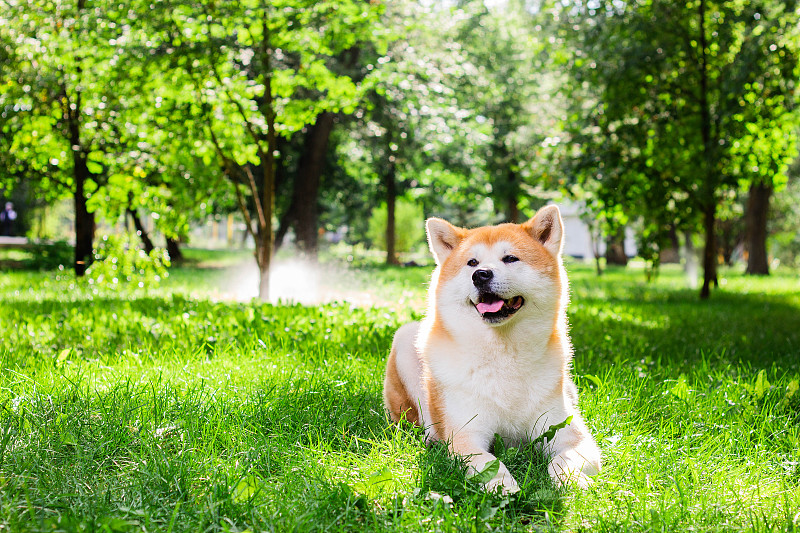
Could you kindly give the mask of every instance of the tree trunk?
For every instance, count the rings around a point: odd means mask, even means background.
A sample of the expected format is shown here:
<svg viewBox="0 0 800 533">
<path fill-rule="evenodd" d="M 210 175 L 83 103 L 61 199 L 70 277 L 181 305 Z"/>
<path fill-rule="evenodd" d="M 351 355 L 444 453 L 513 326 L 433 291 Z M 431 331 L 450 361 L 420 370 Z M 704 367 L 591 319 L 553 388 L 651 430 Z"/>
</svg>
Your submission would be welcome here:
<svg viewBox="0 0 800 533">
<path fill-rule="evenodd" d="M 297 244 L 301 251 L 309 258 L 316 258 L 318 251 L 319 212 L 318 205 L 319 189 L 321 177 L 323 171 L 329 138 L 334 126 L 336 116 L 333 112 L 325 111 L 318 115 L 314 124 L 310 126 L 306 135 L 296 178 L 294 182 L 294 189 L 290 208 L 290 212 L 294 215 Z"/>
<path fill-rule="evenodd" d="M 269 300 L 269 275 L 271 263 L 272 249 L 271 235 L 265 234 L 264 230 L 260 229 L 254 240 L 256 246 L 255 253 L 257 264 L 259 268 L 259 299 L 265 301 Z"/>
<path fill-rule="evenodd" d="M 688 280 L 690 288 L 695 289 L 697 284 L 697 261 L 695 249 L 693 244 L 691 232 L 687 231 L 684 234 L 684 248 L 685 256 L 684 271 Z"/>
<path fill-rule="evenodd" d="M 293 202 L 289 206 L 278 221 L 278 227 L 275 234 L 274 243 L 274 252 L 277 252 L 282 245 L 289 230 L 294 225 L 296 218 Z"/>
<path fill-rule="evenodd" d="M 77 91 L 72 102 L 67 96 L 67 91 L 64 87 L 64 102 L 68 103 L 64 110 L 67 123 L 67 132 L 72 150 L 73 160 L 75 235 L 76 240 L 75 244 L 74 269 L 76 276 L 80 277 L 84 275 L 93 260 L 93 246 L 95 227 L 95 219 L 94 214 L 88 211 L 85 189 L 86 181 L 90 179 L 91 175 L 88 169 L 86 155 L 82 148 L 80 131 L 81 123 L 81 93 Z M 78 11 L 82 10 L 84 2 L 80 0 L 78 4 Z M 81 73 L 79 57 L 77 72 Z"/>
<path fill-rule="evenodd" d="M 507 176 L 507 199 L 508 221 L 515 224 L 520 222 L 520 215 L 518 203 L 519 193 L 519 189 L 520 189 L 516 172 L 509 170 Z"/>
<path fill-rule="evenodd" d="M 668 232 L 668 235 L 670 246 L 660 250 L 659 260 L 660 264 L 680 263 L 680 243 L 677 231 L 674 225 L 670 225 Z"/>
<path fill-rule="evenodd" d="M 146 253 L 149 254 L 154 250 L 154 246 L 136 211 L 129 207 L 127 212 L 133 223 L 137 233 L 141 239 Z"/>
<path fill-rule="evenodd" d="M 715 224 L 716 204 L 712 203 L 704 208 L 704 218 L 705 242 L 703 263 L 704 273 L 704 280 L 700 295 L 700 299 L 708 299 L 710 295 L 710 286 L 712 282 L 718 287 L 717 272 L 717 266 L 715 230 Z"/>
<path fill-rule="evenodd" d="M 746 273 L 752 275 L 769 275 L 769 266 L 766 243 L 767 239 L 767 224 L 770 199 L 773 192 L 773 187 L 763 183 L 755 183 L 750 187 L 746 209 L 747 239 L 748 260 Z"/>
<path fill-rule="evenodd" d="M 75 244 L 74 269 L 76 276 L 83 276 L 90 265 L 93 257 L 93 246 L 95 225 L 94 214 L 88 211 L 84 187 L 89 173 L 82 155 L 76 151 L 74 174 L 75 184 L 74 199 L 76 243 Z"/>
<path fill-rule="evenodd" d="M 614 265 L 626 266 L 628 262 L 628 258 L 625 252 L 624 246 L 625 236 L 625 227 L 617 228 L 616 232 L 608 236 L 606 254 L 606 263 Z"/>
<path fill-rule="evenodd" d="M 722 257 L 722 263 L 727 266 L 733 266 L 734 258 L 734 253 L 737 246 L 739 237 L 737 229 L 735 226 L 735 220 L 727 220 L 723 221 L 717 221 L 717 230 L 716 235 L 718 255 Z"/>
<path fill-rule="evenodd" d="M 265 301 L 269 299 L 269 268 L 263 268 L 259 263 L 259 299 Z"/>
<path fill-rule="evenodd" d="M 180 244 L 178 239 L 167 237 L 166 240 L 166 249 L 172 263 L 179 263 L 183 261 L 184 257 L 180 248 Z"/>
<path fill-rule="evenodd" d="M 396 252 L 396 199 L 397 195 L 396 184 L 396 165 L 394 160 L 390 157 L 389 167 L 384 178 L 386 194 L 387 210 L 386 242 L 387 246 L 387 252 L 386 263 L 389 265 L 398 265 L 399 263 Z"/>
<path fill-rule="evenodd" d="M 268 21 L 265 17 L 262 23 L 262 66 L 265 83 L 261 106 L 262 110 L 262 115 L 266 118 L 267 128 L 266 150 L 259 148 L 263 177 L 261 198 L 253 198 L 256 202 L 260 201 L 262 216 L 259 221 L 257 236 L 255 236 L 256 248 L 255 254 L 260 273 L 259 292 L 259 299 L 267 301 L 269 297 L 269 275 L 273 250 L 273 229 L 272 218 L 274 210 L 275 180 L 275 157 L 274 153 L 277 148 L 277 136 L 275 130 L 275 121 L 276 115 L 272 91 L 272 48 Z"/>
<path fill-rule="evenodd" d="M 700 295 L 700 299 L 708 299 L 710 295 L 710 283 L 718 287 L 715 228 L 717 202 L 716 193 L 717 182 L 714 163 L 711 114 L 708 98 L 709 88 L 709 81 L 707 57 L 707 42 L 705 21 L 706 5 L 705 0 L 700 0 L 698 5 L 699 27 L 700 75 L 700 132 L 703 145 L 703 151 L 705 162 L 703 188 L 703 207 L 705 238 L 705 245 L 703 262 L 704 274 L 704 280 Z"/>
<path fill-rule="evenodd" d="M 599 278 L 603 273 L 601 262 L 602 255 L 599 250 L 599 244 L 601 241 L 601 236 L 595 220 L 591 218 L 591 222 L 588 218 L 585 222 L 589 231 L 590 245 L 595 262 L 596 273 Z"/>
</svg>

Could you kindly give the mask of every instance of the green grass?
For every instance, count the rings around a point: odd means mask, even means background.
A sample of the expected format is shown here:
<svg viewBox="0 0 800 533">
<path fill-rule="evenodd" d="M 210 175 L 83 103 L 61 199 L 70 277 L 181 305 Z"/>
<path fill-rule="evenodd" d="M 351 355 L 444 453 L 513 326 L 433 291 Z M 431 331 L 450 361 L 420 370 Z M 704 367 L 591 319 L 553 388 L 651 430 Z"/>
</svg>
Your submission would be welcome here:
<svg viewBox="0 0 800 533">
<path fill-rule="evenodd" d="M 545 530 L 648 531 L 797 531 L 800 527 L 800 391 L 792 394 L 800 375 L 800 278 L 789 271 L 761 280 L 723 271 L 723 285 L 710 302 L 698 302 L 696 291 L 685 289 L 681 272 L 666 268 L 655 284 L 646 284 L 641 270 L 611 270 L 598 279 L 587 266 L 569 265 L 573 289 L 570 318 L 581 407 L 604 453 L 604 469 L 588 491 L 557 491 L 547 478 L 545 457 L 535 450 L 497 450 L 524 486 L 521 493 L 509 500 L 484 492 L 440 446 L 425 448 L 418 430 L 390 425 L 382 409 L 381 390 L 384 364 L 395 328 L 420 314 L 428 268 L 368 268 L 347 273 L 346 282 L 358 291 L 372 289 L 385 307 L 364 308 L 338 302 L 313 307 L 216 302 L 207 298 L 230 264 L 230 256 L 190 252 L 190 266 L 175 270 L 160 288 L 114 290 L 90 287 L 61 272 L 0 273 L 0 531 L 536 531 Z"/>
</svg>

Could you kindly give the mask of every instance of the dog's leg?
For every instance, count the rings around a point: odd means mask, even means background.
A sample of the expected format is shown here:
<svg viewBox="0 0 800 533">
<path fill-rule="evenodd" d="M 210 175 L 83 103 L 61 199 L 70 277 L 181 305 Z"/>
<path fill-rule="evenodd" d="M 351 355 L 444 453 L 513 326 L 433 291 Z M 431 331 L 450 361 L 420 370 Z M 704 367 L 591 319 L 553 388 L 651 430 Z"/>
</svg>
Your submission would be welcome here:
<svg viewBox="0 0 800 533">
<path fill-rule="evenodd" d="M 418 330 L 419 324 L 415 322 L 404 325 L 396 332 L 387 365 L 384 383 L 384 400 L 385 406 L 392 420 L 396 422 L 403 418 L 415 424 L 421 425 L 426 414 L 422 400 L 420 380 L 420 364 L 418 355 L 414 346 L 414 340 Z"/>
<path fill-rule="evenodd" d="M 590 477 L 598 473 L 601 466 L 601 454 L 599 449 L 587 429 L 580 415 L 575 413 L 571 425 L 559 430 L 550 445 L 553 456 L 547 470 L 551 477 L 558 485 L 575 484 L 582 488 L 587 488 L 592 481 Z"/>
<path fill-rule="evenodd" d="M 449 446 L 452 453 L 463 457 L 468 461 L 469 474 L 473 475 L 483 471 L 487 464 L 497 458 L 487 451 L 488 446 L 485 444 L 481 445 L 477 436 L 468 433 L 460 432 L 452 437 L 449 442 Z M 519 486 L 503 463 L 499 461 L 499 469 L 496 475 L 484 485 L 489 491 L 493 490 L 497 487 L 501 487 L 502 492 L 505 494 L 517 492 L 520 490 Z"/>
<path fill-rule="evenodd" d="M 397 367 L 397 354 L 395 349 L 392 349 L 387 364 L 386 373 L 384 383 L 384 400 L 385 406 L 393 422 L 398 422 L 403 418 L 414 424 L 419 424 L 419 416 L 417 408 L 400 376 Z"/>
</svg>

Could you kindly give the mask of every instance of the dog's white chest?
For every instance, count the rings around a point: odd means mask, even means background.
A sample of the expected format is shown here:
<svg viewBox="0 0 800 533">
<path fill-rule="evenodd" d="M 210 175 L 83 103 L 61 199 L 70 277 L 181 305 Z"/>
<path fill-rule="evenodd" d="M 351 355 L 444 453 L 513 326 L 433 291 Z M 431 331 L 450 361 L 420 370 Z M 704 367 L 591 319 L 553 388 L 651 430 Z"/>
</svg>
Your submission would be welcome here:
<svg viewBox="0 0 800 533">
<path fill-rule="evenodd" d="M 561 370 L 555 362 L 548 359 L 544 353 L 512 353 L 499 347 L 491 347 L 478 351 L 474 345 L 471 351 L 464 346 L 452 345 L 445 350 L 440 350 L 429 359 L 432 374 L 440 385 L 445 408 L 455 427 L 473 423 L 485 428 L 491 434 L 496 432 L 505 436 L 522 438 L 529 434 L 545 412 L 555 409 L 559 411 L 557 397 L 553 393 L 560 388 Z"/>
</svg>

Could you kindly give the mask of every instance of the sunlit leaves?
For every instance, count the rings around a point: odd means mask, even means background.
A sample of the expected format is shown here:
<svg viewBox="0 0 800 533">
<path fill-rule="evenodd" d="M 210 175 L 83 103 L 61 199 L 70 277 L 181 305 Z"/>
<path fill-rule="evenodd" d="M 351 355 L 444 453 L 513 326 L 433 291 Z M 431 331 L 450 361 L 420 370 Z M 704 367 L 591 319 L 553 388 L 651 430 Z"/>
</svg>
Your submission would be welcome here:
<svg viewBox="0 0 800 533">
<path fill-rule="evenodd" d="M 779 185 L 797 146 L 798 117 L 795 103 L 800 45 L 797 29 L 800 14 L 787 2 L 768 0 L 754 3 L 703 1 L 705 49 L 701 49 L 700 3 L 679 4 L 657 0 L 632 3 L 599 3 L 596 9 L 581 4 L 562 9 L 563 33 L 576 47 L 570 60 L 573 111 L 568 122 L 575 149 L 567 158 L 569 171 L 594 192 L 600 212 L 617 205 L 645 219 L 646 248 L 664 241 L 666 227 L 696 229 L 700 212 L 708 212 L 709 206 L 730 204 L 736 190 L 756 181 Z"/>
<path fill-rule="evenodd" d="M 9 73 L 7 90 L 0 92 L 0 107 L 3 117 L 0 126 L 6 139 L 9 160 L 6 167 L 12 175 L 17 172 L 36 185 L 40 195 L 51 198 L 70 191 L 75 156 L 87 163 L 92 190 L 104 182 L 108 165 L 106 155 L 117 151 L 136 127 L 124 117 L 131 101 L 136 95 L 126 91 L 127 82 L 118 69 L 128 55 L 126 44 L 131 39 L 135 17 L 123 7 L 100 1 L 73 2 L 11 1 L 0 5 L 0 42 L 13 43 L 13 53 L 4 67 Z M 137 70 L 131 66 L 127 75 L 136 76 Z"/>
</svg>

